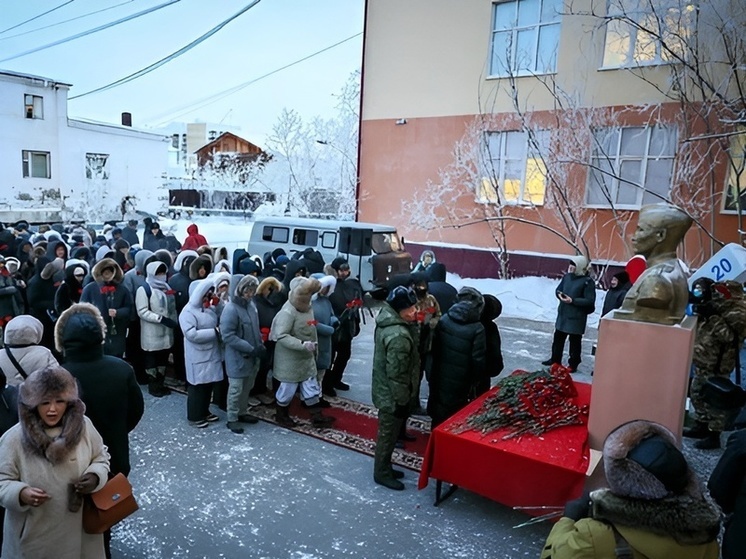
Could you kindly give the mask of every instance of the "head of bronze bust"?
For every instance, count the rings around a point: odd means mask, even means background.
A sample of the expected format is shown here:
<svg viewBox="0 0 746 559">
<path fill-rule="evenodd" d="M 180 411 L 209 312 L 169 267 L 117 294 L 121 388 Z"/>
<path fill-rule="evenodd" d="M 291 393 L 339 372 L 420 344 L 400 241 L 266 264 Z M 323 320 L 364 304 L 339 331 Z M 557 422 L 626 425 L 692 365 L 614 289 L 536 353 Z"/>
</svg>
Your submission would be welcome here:
<svg viewBox="0 0 746 559">
<path fill-rule="evenodd" d="M 631 239 L 635 254 L 639 254 L 648 257 L 675 252 L 677 247 L 683 239 L 687 231 L 693 223 L 692 219 L 678 207 L 667 204 L 655 204 L 642 207 L 639 213 L 637 228 Z"/>
</svg>

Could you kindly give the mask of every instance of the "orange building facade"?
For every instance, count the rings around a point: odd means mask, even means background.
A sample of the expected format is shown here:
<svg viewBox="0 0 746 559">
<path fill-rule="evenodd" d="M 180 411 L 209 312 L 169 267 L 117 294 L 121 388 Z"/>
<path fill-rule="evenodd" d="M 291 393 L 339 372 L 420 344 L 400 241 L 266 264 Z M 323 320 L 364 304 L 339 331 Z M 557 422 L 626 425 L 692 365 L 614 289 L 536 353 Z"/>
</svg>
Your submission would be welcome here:
<svg viewBox="0 0 746 559">
<path fill-rule="evenodd" d="M 629 1 L 490 0 L 368 0 L 366 9 L 360 137 L 358 219 L 396 225 L 416 257 L 418 245 L 446 253 L 454 271 L 475 276 L 558 272 L 569 256 L 581 252 L 600 265 L 619 265 L 632 256 L 628 240 L 635 228 L 640 206 L 668 201 L 682 207 L 696 219 L 679 254 L 692 267 L 699 266 L 727 242 L 739 242 L 738 187 L 744 184 L 736 167 L 743 166 L 743 137 L 724 115 L 731 107 L 710 109 L 707 98 L 698 99 L 690 90 L 678 91 L 687 76 L 675 62 L 662 25 L 660 37 L 643 36 L 626 12 L 616 20 L 603 17 L 619 13 Z M 686 1 L 639 0 L 668 17 L 663 23 L 692 30 L 701 26 Z M 723 3 L 730 9 L 738 9 L 736 0 Z"/>
</svg>

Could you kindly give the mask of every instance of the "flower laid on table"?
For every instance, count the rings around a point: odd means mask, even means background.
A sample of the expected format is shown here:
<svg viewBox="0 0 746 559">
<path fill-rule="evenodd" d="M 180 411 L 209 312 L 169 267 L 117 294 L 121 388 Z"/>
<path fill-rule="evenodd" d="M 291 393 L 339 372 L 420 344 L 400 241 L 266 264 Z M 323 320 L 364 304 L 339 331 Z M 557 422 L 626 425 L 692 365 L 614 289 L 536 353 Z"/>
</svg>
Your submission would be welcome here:
<svg viewBox="0 0 746 559">
<path fill-rule="evenodd" d="M 457 433 L 472 430 L 479 431 L 483 434 L 503 428 L 508 431 L 503 440 L 521 436 L 525 434 L 539 435 L 558 427 L 568 425 L 581 425 L 586 423 L 589 409 L 588 405 L 579 406 L 572 402 L 577 393 L 568 368 L 556 365 L 550 371 L 544 370 L 536 372 L 516 371 L 511 375 L 500 380 L 495 387 L 496 391 L 484 399 L 481 408 L 451 429 Z"/>
</svg>

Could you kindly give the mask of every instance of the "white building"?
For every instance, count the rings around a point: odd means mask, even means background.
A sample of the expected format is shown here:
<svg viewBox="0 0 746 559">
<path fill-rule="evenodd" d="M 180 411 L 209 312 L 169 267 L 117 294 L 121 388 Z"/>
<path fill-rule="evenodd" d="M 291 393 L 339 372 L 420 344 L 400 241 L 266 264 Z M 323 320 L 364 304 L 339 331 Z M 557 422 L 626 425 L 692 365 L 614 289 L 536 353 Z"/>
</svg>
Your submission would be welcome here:
<svg viewBox="0 0 746 559">
<path fill-rule="evenodd" d="M 67 96 L 71 85 L 46 78 L 0 70 L 0 221 L 11 221 L 22 218 L 35 222 L 83 219 L 94 221 L 122 218 L 122 206 L 128 214 L 136 210 L 154 213 L 165 206 L 167 194 L 163 184 L 168 162 L 169 138 L 163 135 L 134 129 L 128 126 L 67 118 Z"/>
</svg>

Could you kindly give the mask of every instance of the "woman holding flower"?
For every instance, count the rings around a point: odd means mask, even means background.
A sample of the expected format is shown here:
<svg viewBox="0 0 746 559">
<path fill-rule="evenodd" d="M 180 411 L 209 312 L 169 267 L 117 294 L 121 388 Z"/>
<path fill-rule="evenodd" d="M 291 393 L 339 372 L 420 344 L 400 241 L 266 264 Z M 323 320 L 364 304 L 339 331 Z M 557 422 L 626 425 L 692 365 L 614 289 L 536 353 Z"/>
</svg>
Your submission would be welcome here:
<svg viewBox="0 0 746 559">
<path fill-rule="evenodd" d="M 85 286 L 81 295 L 80 302 L 90 303 L 97 307 L 105 321 L 107 329 L 104 350 L 105 354 L 121 358 L 124 354 L 126 343 L 126 332 L 132 311 L 133 301 L 132 295 L 122 283 L 124 275 L 116 261 L 110 258 L 104 258 L 95 264 L 92 271 L 92 275 L 95 281 Z"/>
</svg>

